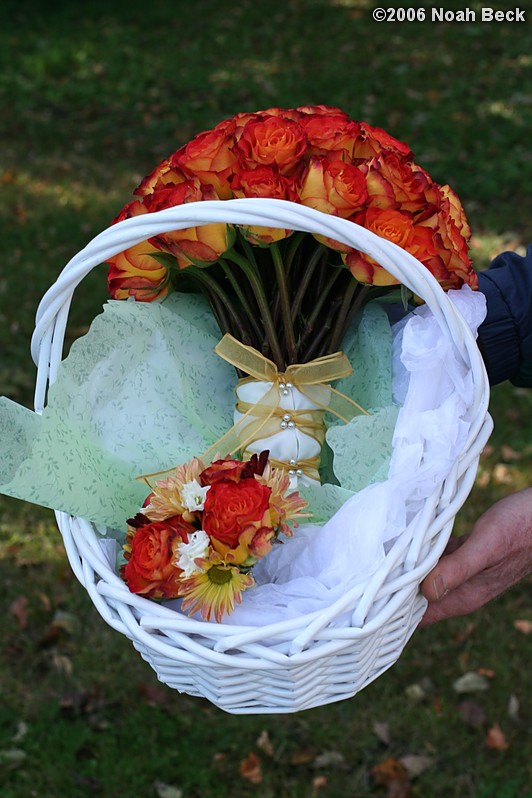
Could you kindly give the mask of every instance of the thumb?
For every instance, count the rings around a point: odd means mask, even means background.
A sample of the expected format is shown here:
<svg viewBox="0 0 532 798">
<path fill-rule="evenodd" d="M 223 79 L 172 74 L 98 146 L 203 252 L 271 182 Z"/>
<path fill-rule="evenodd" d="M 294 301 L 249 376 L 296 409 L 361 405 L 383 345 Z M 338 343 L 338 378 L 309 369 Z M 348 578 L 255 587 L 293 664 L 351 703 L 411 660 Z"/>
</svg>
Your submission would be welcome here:
<svg viewBox="0 0 532 798">
<path fill-rule="evenodd" d="M 450 544 L 447 549 L 448 553 L 444 554 L 432 571 L 428 574 L 421 585 L 421 591 L 429 602 L 437 602 L 443 599 L 447 594 L 466 582 L 478 571 L 480 563 L 479 554 L 473 540 L 473 545 L 469 534 L 459 538 L 451 539 Z"/>
</svg>

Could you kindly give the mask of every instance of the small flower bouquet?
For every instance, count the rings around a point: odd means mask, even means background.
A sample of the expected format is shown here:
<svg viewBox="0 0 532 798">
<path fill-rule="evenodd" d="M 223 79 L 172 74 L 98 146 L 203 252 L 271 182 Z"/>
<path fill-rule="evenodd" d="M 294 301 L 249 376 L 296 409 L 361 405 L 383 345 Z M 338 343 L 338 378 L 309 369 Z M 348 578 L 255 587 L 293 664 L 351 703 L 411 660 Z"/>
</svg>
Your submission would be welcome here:
<svg viewBox="0 0 532 798">
<path fill-rule="evenodd" d="M 163 599 L 182 598 L 181 610 L 193 613 L 199 611 L 203 619 L 208 621 L 214 617 L 218 623 L 241 601 L 242 592 L 253 585 L 252 569 L 255 563 L 269 552 L 281 533 L 291 537 L 292 531 L 289 522 L 301 518 L 306 502 L 295 492 L 287 494 L 290 478 L 283 470 L 272 468 L 268 462 L 268 452 L 262 452 L 260 456 L 254 455 L 246 462 L 229 458 L 215 460 L 207 467 L 197 458 L 176 468 L 172 475 L 155 483 L 140 513 L 128 521 L 127 542 L 125 548 L 126 564 L 122 566 L 121 572 L 131 591 L 150 598 Z"/>
</svg>

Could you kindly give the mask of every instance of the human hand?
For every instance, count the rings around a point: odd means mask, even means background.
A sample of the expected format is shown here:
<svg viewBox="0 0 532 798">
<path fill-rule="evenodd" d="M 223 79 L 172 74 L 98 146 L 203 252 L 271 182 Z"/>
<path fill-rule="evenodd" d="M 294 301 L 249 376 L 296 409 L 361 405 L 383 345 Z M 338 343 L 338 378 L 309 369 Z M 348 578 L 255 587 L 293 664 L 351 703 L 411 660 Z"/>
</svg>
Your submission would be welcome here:
<svg viewBox="0 0 532 798">
<path fill-rule="evenodd" d="M 421 584 L 421 591 L 430 603 L 420 624 L 427 625 L 450 617 L 470 614 L 532 572 L 532 487 L 511 495 L 496 503 L 478 519 L 470 533 L 458 538 L 451 538 L 442 558 Z"/>
</svg>

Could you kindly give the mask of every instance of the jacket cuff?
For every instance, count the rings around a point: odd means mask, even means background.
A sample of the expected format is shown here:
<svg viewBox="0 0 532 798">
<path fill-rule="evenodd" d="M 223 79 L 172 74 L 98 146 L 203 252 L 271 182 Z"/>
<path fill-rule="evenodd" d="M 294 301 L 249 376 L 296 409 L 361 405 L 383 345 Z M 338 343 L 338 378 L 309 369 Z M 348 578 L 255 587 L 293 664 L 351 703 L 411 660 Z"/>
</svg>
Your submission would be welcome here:
<svg viewBox="0 0 532 798">
<path fill-rule="evenodd" d="M 498 284 L 496 271 L 492 272 L 482 272 L 478 273 L 479 288 L 486 297 L 487 303 L 487 315 L 478 332 L 478 341 L 491 385 L 515 378 L 519 372 L 521 357 L 519 332 L 512 312 Z"/>
</svg>

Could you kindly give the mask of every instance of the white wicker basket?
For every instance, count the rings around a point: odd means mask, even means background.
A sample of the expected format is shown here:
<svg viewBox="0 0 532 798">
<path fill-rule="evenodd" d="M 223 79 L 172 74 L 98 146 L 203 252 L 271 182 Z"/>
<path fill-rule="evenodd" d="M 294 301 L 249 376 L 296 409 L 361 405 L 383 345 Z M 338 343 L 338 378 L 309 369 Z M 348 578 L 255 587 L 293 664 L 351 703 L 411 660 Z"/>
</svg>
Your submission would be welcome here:
<svg viewBox="0 0 532 798">
<path fill-rule="evenodd" d="M 54 382 L 61 359 L 68 312 L 74 288 L 91 269 L 126 248 L 162 232 L 215 222 L 287 228 L 317 233 L 348 244 L 374 257 L 381 265 L 425 300 L 437 319 L 443 336 L 449 336 L 472 373 L 475 389 L 470 436 L 450 475 L 433 493 L 410 535 L 402 535 L 389 551 L 383 563 L 366 583 L 353 589 L 325 611 L 260 628 L 201 622 L 131 593 L 104 556 L 92 524 L 58 511 L 56 515 L 71 566 L 105 621 L 127 637 L 156 671 L 160 680 L 178 691 L 205 697 L 220 708 L 233 713 L 283 713 L 297 711 L 351 697 L 391 666 L 398 658 L 424 612 L 426 603 L 419 590 L 419 583 L 440 558 L 451 532 L 455 515 L 464 502 L 474 482 L 479 456 L 493 426 L 487 411 L 489 391 L 485 370 L 476 344 L 468 326 L 427 269 L 408 253 L 351 222 L 281 200 L 238 199 L 226 201 L 198 202 L 128 219 L 102 232 L 68 263 L 39 306 L 31 351 L 38 367 L 35 406 L 38 413 L 43 409 L 48 384 Z M 348 627 L 334 628 L 331 621 L 348 610 L 352 620 Z"/>
</svg>

